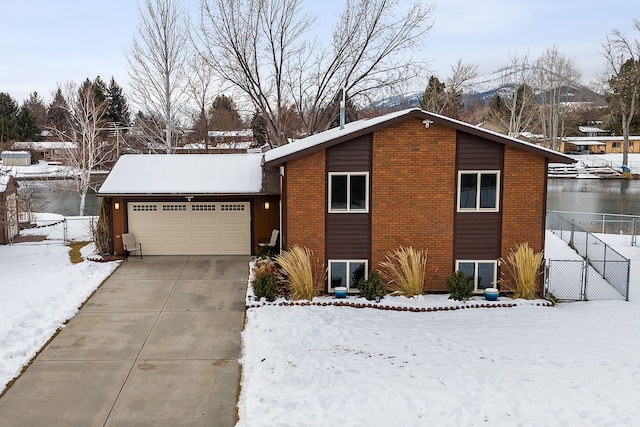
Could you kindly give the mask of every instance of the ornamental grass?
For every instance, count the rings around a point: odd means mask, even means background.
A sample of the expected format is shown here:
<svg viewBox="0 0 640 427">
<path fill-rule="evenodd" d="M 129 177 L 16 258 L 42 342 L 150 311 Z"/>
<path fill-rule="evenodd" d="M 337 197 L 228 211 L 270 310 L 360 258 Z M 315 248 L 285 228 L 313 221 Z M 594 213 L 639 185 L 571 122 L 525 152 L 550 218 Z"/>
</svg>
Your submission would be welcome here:
<svg viewBox="0 0 640 427">
<path fill-rule="evenodd" d="M 308 248 L 295 245 L 289 250 L 284 252 L 276 257 L 275 260 L 280 266 L 282 270 L 282 280 L 288 282 L 292 300 L 310 300 L 317 295 L 319 289 L 323 284 L 324 280 L 324 276 L 314 272 L 313 259 L 313 252 Z"/>
<path fill-rule="evenodd" d="M 381 269 L 381 273 L 387 282 L 388 289 L 393 292 L 398 292 L 407 297 L 423 294 L 427 270 L 427 250 L 416 250 L 411 247 L 401 247 L 392 252 L 386 254 L 386 260 L 380 263 Z"/>
<path fill-rule="evenodd" d="M 541 272 L 540 267 L 543 261 L 543 251 L 535 253 L 528 243 L 518 244 L 515 251 L 510 251 L 506 260 L 506 268 L 513 281 L 515 287 L 514 298 L 533 299 L 537 298 L 538 289 L 537 282 Z"/>
</svg>

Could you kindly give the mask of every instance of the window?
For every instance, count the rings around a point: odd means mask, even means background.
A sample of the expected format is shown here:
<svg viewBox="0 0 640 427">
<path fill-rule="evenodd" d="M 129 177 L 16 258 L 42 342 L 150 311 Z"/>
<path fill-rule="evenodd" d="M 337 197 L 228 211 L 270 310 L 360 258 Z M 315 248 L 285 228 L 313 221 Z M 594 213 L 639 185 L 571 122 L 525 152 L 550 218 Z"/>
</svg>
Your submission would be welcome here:
<svg viewBox="0 0 640 427">
<path fill-rule="evenodd" d="M 329 291 L 331 292 L 336 287 L 342 286 L 347 287 L 347 291 L 357 291 L 358 283 L 362 277 L 367 277 L 367 260 L 329 260 L 329 270 L 328 274 L 329 280 Z"/>
<path fill-rule="evenodd" d="M 498 211 L 499 207 L 500 172 L 496 171 L 460 171 L 458 183 L 458 211 Z"/>
<path fill-rule="evenodd" d="M 474 292 L 482 292 L 487 288 L 496 287 L 497 267 L 497 262 L 493 260 L 483 261 L 471 261 L 465 260 L 456 262 L 456 270 L 465 274 L 465 276 L 470 277 L 474 279 Z"/>
<path fill-rule="evenodd" d="M 329 212 L 368 212 L 369 175 L 367 171 L 358 173 L 329 173 Z"/>
</svg>

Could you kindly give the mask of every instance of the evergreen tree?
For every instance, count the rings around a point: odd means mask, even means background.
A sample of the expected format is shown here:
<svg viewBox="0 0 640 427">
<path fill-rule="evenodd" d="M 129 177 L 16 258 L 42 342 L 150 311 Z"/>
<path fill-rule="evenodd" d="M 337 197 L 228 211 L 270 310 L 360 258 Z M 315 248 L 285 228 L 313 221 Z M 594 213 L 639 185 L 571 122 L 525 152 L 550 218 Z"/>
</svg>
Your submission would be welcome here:
<svg viewBox="0 0 640 427">
<path fill-rule="evenodd" d="M 130 113 L 128 103 L 124 95 L 122 88 L 118 84 L 112 76 L 106 92 L 107 94 L 108 108 L 106 116 L 108 121 L 118 123 L 122 127 L 128 127 L 130 124 Z"/>
<path fill-rule="evenodd" d="M 22 141 L 40 141 L 40 130 L 37 124 L 35 116 L 29 106 L 25 103 L 21 108 L 16 118 L 17 133 L 16 137 Z"/>
<path fill-rule="evenodd" d="M 96 102 L 98 104 L 106 101 L 108 97 L 108 91 L 106 83 L 102 80 L 100 76 L 97 76 L 91 84 Z"/>
<path fill-rule="evenodd" d="M 63 134 L 67 134 L 70 117 L 68 105 L 63 95 L 60 87 L 59 86 L 49 107 L 47 113 L 47 125 L 52 128 Z"/>
<path fill-rule="evenodd" d="M 258 110 L 256 110 L 251 119 L 251 128 L 253 132 L 253 136 L 255 143 L 259 148 L 269 143 L 268 139 L 267 122 L 266 120 Z"/>
<path fill-rule="evenodd" d="M 17 120 L 18 106 L 15 100 L 7 93 L 0 93 L 0 143 L 11 141 L 15 141 L 17 138 Z"/>
<path fill-rule="evenodd" d="M 432 75 L 429 79 L 428 85 L 420 102 L 420 107 L 424 110 L 454 118 L 459 118 L 464 110 L 464 106 L 462 102 L 462 95 L 459 91 L 447 89 L 445 83 L 442 83 L 437 77 Z"/>
<path fill-rule="evenodd" d="M 220 94 L 213 100 L 212 105 L 209 111 L 211 130 L 238 130 L 243 128 L 242 120 L 237 110 L 233 99 L 223 94 Z"/>
<path fill-rule="evenodd" d="M 41 129 L 46 126 L 47 120 L 47 109 L 42 98 L 36 91 L 35 91 L 30 94 L 29 98 L 24 102 L 31 110 L 34 116 L 36 121 L 36 125 Z"/>
</svg>

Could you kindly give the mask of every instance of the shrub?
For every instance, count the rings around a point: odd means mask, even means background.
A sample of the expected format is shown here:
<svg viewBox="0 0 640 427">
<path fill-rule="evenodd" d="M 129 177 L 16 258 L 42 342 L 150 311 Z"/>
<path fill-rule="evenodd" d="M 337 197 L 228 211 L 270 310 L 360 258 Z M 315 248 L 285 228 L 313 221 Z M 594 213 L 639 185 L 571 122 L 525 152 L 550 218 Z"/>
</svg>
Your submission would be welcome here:
<svg viewBox="0 0 640 427">
<path fill-rule="evenodd" d="M 111 250 L 110 248 L 108 218 L 109 215 L 108 210 L 108 205 L 103 197 L 101 205 L 100 205 L 98 221 L 93 225 L 91 230 L 93 239 L 97 252 L 101 255 L 109 255 Z"/>
<path fill-rule="evenodd" d="M 368 278 L 362 277 L 358 283 L 358 287 L 360 294 L 368 300 L 375 300 L 376 297 L 382 297 L 385 295 L 385 291 L 383 283 L 381 278 L 379 274 L 372 270 L 369 274 Z"/>
<path fill-rule="evenodd" d="M 272 302 L 276 299 L 277 289 L 277 280 L 275 274 L 268 272 L 263 272 L 256 275 L 252 284 L 254 294 L 257 300 L 263 297 L 268 301 Z"/>
<path fill-rule="evenodd" d="M 310 300 L 317 294 L 319 289 L 324 285 L 324 275 L 317 274 L 314 270 L 312 263 L 313 252 L 308 248 L 295 245 L 288 251 L 285 251 L 274 259 L 280 266 L 282 270 L 282 278 L 289 286 L 292 300 L 298 300 L 303 299 Z"/>
<path fill-rule="evenodd" d="M 540 268 L 543 261 L 543 252 L 535 253 L 528 243 L 518 244 L 515 251 L 510 251 L 506 261 L 506 268 L 513 281 L 516 289 L 513 295 L 514 298 L 531 299 L 535 299 L 538 291 L 537 280 L 541 273 Z"/>
<path fill-rule="evenodd" d="M 401 246 L 393 252 L 386 255 L 386 261 L 381 262 L 382 272 L 383 277 L 387 280 L 390 291 L 397 291 L 403 295 L 409 297 L 422 294 L 424 290 L 426 274 L 427 260 L 427 251 L 415 250 L 411 247 L 406 248 Z"/>
<path fill-rule="evenodd" d="M 467 300 L 469 298 L 473 295 L 474 285 L 473 278 L 468 277 L 463 272 L 457 271 L 447 278 L 447 284 L 450 294 L 449 299 L 453 299 L 457 301 Z"/>
</svg>

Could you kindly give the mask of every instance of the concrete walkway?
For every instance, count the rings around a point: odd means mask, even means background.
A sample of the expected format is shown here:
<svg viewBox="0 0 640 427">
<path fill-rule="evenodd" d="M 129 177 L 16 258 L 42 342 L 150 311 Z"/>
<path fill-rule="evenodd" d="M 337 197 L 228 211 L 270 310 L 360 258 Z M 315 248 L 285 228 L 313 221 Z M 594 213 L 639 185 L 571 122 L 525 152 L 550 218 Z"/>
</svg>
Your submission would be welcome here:
<svg viewBox="0 0 640 427">
<path fill-rule="evenodd" d="M 249 256 L 149 256 L 142 259 L 132 257 L 120 267 L 87 302 L 81 310 L 42 352 L 33 363 L 0 400 L 0 425 L 5 426 L 109 426 L 232 426 L 235 422 L 235 409 L 239 369 L 240 339 L 244 318 L 244 296 L 248 271 Z"/>
</svg>

